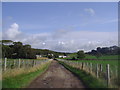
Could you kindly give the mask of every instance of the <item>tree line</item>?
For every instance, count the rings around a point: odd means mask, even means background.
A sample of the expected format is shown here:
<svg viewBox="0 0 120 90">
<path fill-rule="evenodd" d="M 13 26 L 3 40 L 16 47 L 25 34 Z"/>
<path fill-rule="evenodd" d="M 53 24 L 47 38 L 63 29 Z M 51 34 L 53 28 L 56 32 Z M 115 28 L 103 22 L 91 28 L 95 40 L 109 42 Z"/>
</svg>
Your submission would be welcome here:
<svg viewBox="0 0 120 90">
<path fill-rule="evenodd" d="M 1 39 L 0 44 L 2 48 L 2 58 L 6 58 L 4 57 L 11 58 L 22 58 L 31 59 L 35 59 L 36 57 L 36 55 L 42 55 L 42 57 L 54 58 L 58 58 L 60 56 L 58 55 L 70 56 L 68 55 L 72 53 L 70 53 L 58 52 L 46 49 L 37 49 L 30 47 L 32 46 L 28 44 L 24 44 L 21 42 L 14 42 L 10 40 L 2 40 Z M 110 47 L 106 47 L 100 48 L 102 47 L 97 47 L 97 49 L 95 50 L 91 50 L 90 52 L 84 53 L 84 51 L 79 51 L 75 53 L 77 53 L 77 57 L 78 59 L 82 59 L 85 58 L 85 54 L 93 55 L 97 57 L 99 57 L 103 55 L 116 55 L 120 54 L 120 47 L 116 46 L 112 46 Z M 74 59 L 75 59 L 75 57 L 71 58 Z"/>
<path fill-rule="evenodd" d="M 98 57 L 102 55 L 116 55 L 120 54 L 120 47 L 116 46 L 113 46 L 109 47 L 104 47 L 100 48 L 102 47 L 97 47 L 97 49 L 95 50 L 90 50 L 92 51 L 85 53 L 87 54 L 94 55 Z"/>
<path fill-rule="evenodd" d="M 52 51 L 52 50 L 43 49 L 39 49 L 31 48 L 31 45 L 27 44 L 24 45 L 22 42 L 14 42 L 10 40 L 2 40 L 1 42 L 0 40 L 0 45 L 2 45 L 2 58 L 8 57 L 6 58 L 18 58 L 31 59 L 35 59 L 36 57 L 36 55 L 42 55 L 43 57 L 54 58 L 52 57 L 57 58 L 60 54 L 64 54 L 64 53 Z M 52 56 L 53 53 L 54 56 Z"/>
<path fill-rule="evenodd" d="M 84 59 L 88 53 L 88 55 L 91 55 L 96 56 L 96 58 L 98 58 L 105 55 L 120 55 L 120 47 L 116 46 L 113 46 L 109 47 L 104 47 L 100 48 L 102 47 L 97 47 L 97 49 L 95 50 L 91 50 L 90 52 L 86 52 L 86 53 L 82 50 L 77 51 L 79 52 L 73 53 L 76 54 L 76 56 L 74 55 L 75 56 L 71 57 L 71 60 L 75 60 Z M 70 58 L 69 57 L 69 59 L 70 59 Z"/>
</svg>

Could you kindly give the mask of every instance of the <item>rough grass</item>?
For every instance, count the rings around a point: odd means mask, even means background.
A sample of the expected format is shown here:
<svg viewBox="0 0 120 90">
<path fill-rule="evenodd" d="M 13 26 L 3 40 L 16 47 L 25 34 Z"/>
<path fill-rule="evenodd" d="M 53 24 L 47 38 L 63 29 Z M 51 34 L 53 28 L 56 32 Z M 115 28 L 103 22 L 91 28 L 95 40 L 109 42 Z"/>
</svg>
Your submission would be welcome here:
<svg viewBox="0 0 120 90">
<path fill-rule="evenodd" d="M 72 72 L 76 75 L 83 81 L 84 85 L 88 88 L 107 88 L 107 86 L 102 82 L 96 78 L 89 74 L 84 71 L 74 68 L 68 65 L 63 62 L 59 61 L 59 63 L 66 67 L 66 68 Z"/>
<path fill-rule="evenodd" d="M 34 72 L 42 68 L 43 66 L 44 68 L 44 64 L 40 65 L 37 65 L 33 67 L 29 67 L 25 68 L 26 67 L 21 68 L 9 69 L 7 71 L 3 72 L 3 76 L 2 77 L 3 79 L 7 77 L 14 77 L 20 74 L 26 74 L 32 72 Z"/>
<path fill-rule="evenodd" d="M 24 68 L 23 70 L 23 68 L 19 70 L 20 69 L 16 70 L 18 69 L 13 70 L 17 72 L 8 71 L 10 72 L 3 73 L 3 77 L 2 86 L 4 88 L 20 88 L 25 87 L 34 79 L 46 70 L 47 70 L 47 69 L 50 64 L 50 62 L 49 62 L 41 66 L 40 64 L 40 66 L 36 66 L 32 68 L 26 69 Z"/>
</svg>

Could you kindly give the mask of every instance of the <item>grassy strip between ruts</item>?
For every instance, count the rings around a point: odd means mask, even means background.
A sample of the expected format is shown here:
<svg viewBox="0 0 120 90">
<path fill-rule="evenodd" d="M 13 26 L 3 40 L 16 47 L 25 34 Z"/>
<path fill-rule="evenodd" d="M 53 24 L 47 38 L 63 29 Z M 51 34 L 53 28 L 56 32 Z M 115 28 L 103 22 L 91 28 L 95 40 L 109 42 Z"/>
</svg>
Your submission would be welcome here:
<svg viewBox="0 0 120 90">
<path fill-rule="evenodd" d="M 50 64 L 51 63 L 48 63 L 46 64 L 41 68 L 38 70 L 34 72 L 26 73 L 22 74 L 12 77 L 7 77 L 3 79 L 2 84 L 2 88 L 23 88 L 29 85 L 31 81 L 32 81 L 38 76 L 47 70 Z"/>
<path fill-rule="evenodd" d="M 61 64 L 66 68 L 77 76 L 78 76 L 78 79 L 79 77 L 87 88 L 107 88 L 107 86 L 103 83 L 101 82 L 96 78 L 92 76 L 84 71 L 74 68 L 68 65 L 61 61 L 57 61 Z"/>
</svg>

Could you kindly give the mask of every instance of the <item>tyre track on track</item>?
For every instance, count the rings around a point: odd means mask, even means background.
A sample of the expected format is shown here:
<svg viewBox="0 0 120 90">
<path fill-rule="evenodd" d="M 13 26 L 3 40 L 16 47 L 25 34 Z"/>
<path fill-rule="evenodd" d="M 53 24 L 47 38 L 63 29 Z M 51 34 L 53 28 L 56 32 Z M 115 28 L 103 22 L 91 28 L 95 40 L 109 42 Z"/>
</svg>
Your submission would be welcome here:
<svg viewBox="0 0 120 90">
<path fill-rule="evenodd" d="M 85 88 L 85 87 L 81 81 L 74 75 L 68 70 L 65 68 L 60 64 L 56 61 L 53 60 L 48 70 L 43 74 L 39 76 L 33 81 L 32 81 L 28 87 L 26 88 Z"/>
</svg>

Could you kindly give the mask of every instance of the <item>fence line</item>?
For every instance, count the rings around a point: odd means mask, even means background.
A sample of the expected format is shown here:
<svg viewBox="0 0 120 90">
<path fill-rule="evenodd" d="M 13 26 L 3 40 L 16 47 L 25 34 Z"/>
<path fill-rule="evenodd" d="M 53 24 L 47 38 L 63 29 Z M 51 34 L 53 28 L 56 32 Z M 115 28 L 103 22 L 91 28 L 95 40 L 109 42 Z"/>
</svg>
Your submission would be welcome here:
<svg viewBox="0 0 120 90">
<path fill-rule="evenodd" d="M 85 72 L 89 73 L 97 78 L 98 78 L 104 81 L 105 83 L 106 81 L 106 85 L 109 87 L 118 87 L 117 83 L 116 85 L 117 81 L 118 75 L 117 76 L 118 69 L 117 65 L 116 67 L 115 65 L 113 69 L 111 65 L 110 67 L 110 64 L 102 65 L 104 64 L 97 64 L 99 63 L 95 64 L 90 62 L 91 63 L 85 62 L 78 62 L 63 60 L 59 60 L 62 61 L 71 66 L 79 69 L 82 70 L 87 71 Z"/>
<path fill-rule="evenodd" d="M 110 80 L 110 67 L 108 63 L 106 66 L 107 71 L 106 69 L 107 73 L 107 86 L 109 86 Z"/>
<path fill-rule="evenodd" d="M 5 58 L 4 65 L 4 70 L 6 71 L 7 62 L 7 58 Z"/>
<path fill-rule="evenodd" d="M 44 63 L 42 62 L 46 62 L 49 60 L 25 60 L 21 59 L 15 60 L 11 60 L 6 58 L 2 60 L 2 71 L 6 71 L 8 69 L 20 68 L 25 67 L 33 67 L 37 65 Z"/>
</svg>

